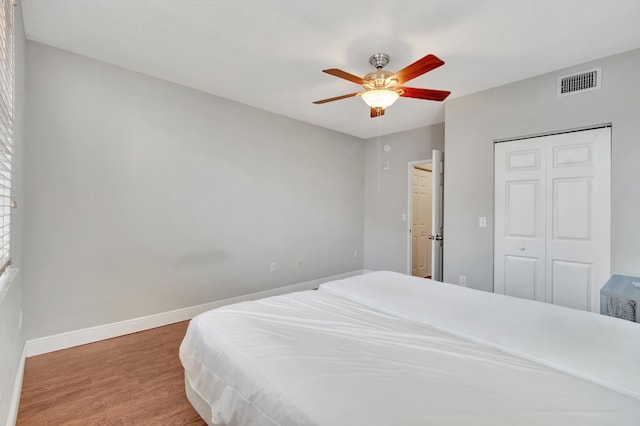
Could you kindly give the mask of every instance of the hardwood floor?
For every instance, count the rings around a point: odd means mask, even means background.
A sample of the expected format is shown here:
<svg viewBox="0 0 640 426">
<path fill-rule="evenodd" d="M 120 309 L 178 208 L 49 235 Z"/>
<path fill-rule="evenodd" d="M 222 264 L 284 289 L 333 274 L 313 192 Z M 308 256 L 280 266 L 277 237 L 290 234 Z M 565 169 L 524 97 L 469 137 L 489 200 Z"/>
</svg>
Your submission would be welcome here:
<svg viewBox="0 0 640 426">
<path fill-rule="evenodd" d="M 188 322 L 182 322 L 158 328 L 64 350 L 27 358 L 18 416 L 17 425 L 200 425 L 207 426 L 185 398 L 183 370 L 178 357 L 178 347 L 185 333 Z"/>
</svg>

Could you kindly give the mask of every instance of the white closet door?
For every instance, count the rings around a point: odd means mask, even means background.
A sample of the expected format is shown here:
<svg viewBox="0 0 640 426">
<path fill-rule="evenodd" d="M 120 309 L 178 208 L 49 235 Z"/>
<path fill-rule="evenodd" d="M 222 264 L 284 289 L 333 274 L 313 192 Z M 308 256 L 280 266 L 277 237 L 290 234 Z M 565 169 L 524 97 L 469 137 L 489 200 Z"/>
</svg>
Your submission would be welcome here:
<svg viewBox="0 0 640 426">
<path fill-rule="evenodd" d="M 555 135 L 542 138 L 547 145 L 547 170 L 546 237 L 547 243 L 546 264 L 547 302 L 584 310 L 599 311 L 599 290 L 610 277 L 610 171 L 610 127 L 586 131 Z"/>
<path fill-rule="evenodd" d="M 599 311 L 599 289 L 610 276 L 610 128 L 604 128 L 495 144 L 495 229 L 494 292 L 538 300 L 584 310 Z"/>
<path fill-rule="evenodd" d="M 543 146 L 535 138 L 522 141 L 496 144 L 495 149 L 495 245 L 494 268 L 494 292 L 524 298 L 545 301 L 545 245 L 544 204 L 546 189 L 545 180 L 546 158 Z"/>
</svg>

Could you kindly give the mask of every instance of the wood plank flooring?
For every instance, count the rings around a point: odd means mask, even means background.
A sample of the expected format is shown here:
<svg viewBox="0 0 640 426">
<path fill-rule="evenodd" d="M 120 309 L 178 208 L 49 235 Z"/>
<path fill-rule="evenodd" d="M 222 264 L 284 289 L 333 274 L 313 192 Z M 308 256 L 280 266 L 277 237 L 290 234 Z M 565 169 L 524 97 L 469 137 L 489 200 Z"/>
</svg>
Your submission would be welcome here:
<svg viewBox="0 0 640 426">
<path fill-rule="evenodd" d="M 206 425 L 191 406 L 185 397 L 183 371 L 178 356 L 178 347 L 185 333 L 188 321 L 166 326 L 47 354 L 27 358 L 17 422 L 17 426 L 46 425 Z"/>
</svg>

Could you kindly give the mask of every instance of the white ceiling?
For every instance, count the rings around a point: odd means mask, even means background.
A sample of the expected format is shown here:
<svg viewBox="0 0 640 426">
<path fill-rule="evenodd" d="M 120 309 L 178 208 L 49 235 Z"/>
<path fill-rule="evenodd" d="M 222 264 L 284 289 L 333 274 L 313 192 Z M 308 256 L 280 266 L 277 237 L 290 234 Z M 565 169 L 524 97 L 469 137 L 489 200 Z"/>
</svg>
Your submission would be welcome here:
<svg viewBox="0 0 640 426">
<path fill-rule="evenodd" d="M 407 86 L 451 90 L 450 99 L 602 57 L 640 47 L 640 0 L 315 0 L 22 0 L 26 38 L 320 126 L 364 138 L 415 128 L 444 121 L 443 103 L 401 98 L 379 119 L 370 119 L 367 105 L 357 97 L 315 106 L 312 101 L 359 91 L 360 86 L 320 72 L 326 68 L 337 68 L 362 76 L 373 69 L 368 62 L 369 55 L 378 52 L 389 53 L 392 62 L 385 68 L 395 72 L 431 52 L 445 61 L 445 65 L 411 81 Z"/>
</svg>

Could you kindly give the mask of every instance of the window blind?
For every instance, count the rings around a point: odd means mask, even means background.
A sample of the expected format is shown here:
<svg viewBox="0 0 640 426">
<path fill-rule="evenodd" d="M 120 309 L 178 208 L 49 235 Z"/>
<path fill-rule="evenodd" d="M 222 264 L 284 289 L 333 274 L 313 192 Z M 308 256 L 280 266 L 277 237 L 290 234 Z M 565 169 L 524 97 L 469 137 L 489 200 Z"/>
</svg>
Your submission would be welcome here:
<svg viewBox="0 0 640 426">
<path fill-rule="evenodd" d="M 0 276 L 11 263 L 10 252 L 10 225 L 12 201 L 13 165 L 14 149 L 13 138 L 14 106 L 14 16 L 12 0 L 0 0 Z"/>
</svg>

